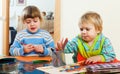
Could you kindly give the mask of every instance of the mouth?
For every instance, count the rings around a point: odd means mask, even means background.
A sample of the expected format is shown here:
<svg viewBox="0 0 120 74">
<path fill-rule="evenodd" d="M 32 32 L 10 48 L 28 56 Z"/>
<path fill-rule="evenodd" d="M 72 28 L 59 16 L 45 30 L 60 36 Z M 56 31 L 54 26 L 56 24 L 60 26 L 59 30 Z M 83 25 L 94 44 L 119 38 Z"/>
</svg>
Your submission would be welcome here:
<svg viewBox="0 0 120 74">
<path fill-rule="evenodd" d="M 34 30 L 37 28 L 34 27 L 29 29 Z"/>
<path fill-rule="evenodd" d="M 82 38 L 86 40 L 87 38 L 88 40 L 88 36 L 82 36 Z"/>
<path fill-rule="evenodd" d="M 89 37 L 87 36 L 81 36 L 84 38 Z"/>
</svg>

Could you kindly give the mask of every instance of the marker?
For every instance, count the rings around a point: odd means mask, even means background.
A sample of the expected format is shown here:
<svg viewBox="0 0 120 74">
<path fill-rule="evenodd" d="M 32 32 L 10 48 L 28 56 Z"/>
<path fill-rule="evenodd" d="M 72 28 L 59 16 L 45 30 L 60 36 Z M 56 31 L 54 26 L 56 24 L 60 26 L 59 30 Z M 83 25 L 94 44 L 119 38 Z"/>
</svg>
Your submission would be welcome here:
<svg viewBox="0 0 120 74">
<path fill-rule="evenodd" d="M 31 63 L 36 64 L 48 62 L 50 61 L 44 60 L 35 60 Z"/>
</svg>

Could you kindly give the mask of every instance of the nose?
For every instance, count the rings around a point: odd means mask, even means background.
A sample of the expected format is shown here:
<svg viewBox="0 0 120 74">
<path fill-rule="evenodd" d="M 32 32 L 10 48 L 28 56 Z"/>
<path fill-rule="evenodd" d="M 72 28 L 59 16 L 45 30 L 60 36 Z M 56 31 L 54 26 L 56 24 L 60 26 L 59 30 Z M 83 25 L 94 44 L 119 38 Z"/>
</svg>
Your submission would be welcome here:
<svg viewBox="0 0 120 74">
<path fill-rule="evenodd" d="M 31 25 L 34 25 L 34 22 L 32 20 Z"/>
<path fill-rule="evenodd" d="M 84 28 L 82 32 L 81 30 L 81 33 L 86 33 L 86 30 Z"/>
</svg>

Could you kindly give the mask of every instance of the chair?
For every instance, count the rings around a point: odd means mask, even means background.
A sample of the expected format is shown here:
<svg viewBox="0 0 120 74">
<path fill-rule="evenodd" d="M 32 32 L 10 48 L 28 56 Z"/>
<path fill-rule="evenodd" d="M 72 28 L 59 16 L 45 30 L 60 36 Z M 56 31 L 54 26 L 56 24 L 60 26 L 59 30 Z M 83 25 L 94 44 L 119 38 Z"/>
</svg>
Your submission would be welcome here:
<svg viewBox="0 0 120 74">
<path fill-rule="evenodd" d="M 13 44 L 17 31 L 13 28 L 15 27 L 9 27 L 9 45 L 11 46 Z"/>
</svg>

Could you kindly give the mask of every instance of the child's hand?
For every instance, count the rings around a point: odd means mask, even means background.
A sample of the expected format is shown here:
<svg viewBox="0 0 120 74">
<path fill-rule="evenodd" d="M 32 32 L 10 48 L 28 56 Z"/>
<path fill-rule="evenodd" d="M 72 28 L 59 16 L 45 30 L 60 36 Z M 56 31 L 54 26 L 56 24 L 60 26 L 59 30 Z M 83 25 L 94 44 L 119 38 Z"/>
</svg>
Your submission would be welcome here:
<svg viewBox="0 0 120 74">
<path fill-rule="evenodd" d="M 98 56 L 94 56 L 89 58 L 85 61 L 85 64 L 88 64 L 100 62 L 102 61 L 102 57 L 100 55 L 96 55 Z"/>
<path fill-rule="evenodd" d="M 84 60 L 77 62 L 78 64 L 83 65 L 85 64 L 85 60 Z"/>
<path fill-rule="evenodd" d="M 43 46 L 41 45 L 35 45 L 34 48 L 35 46 L 34 51 L 41 53 L 45 52 L 44 51 Z"/>
<path fill-rule="evenodd" d="M 62 37 L 62 40 L 58 41 L 56 46 L 56 50 L 63 50 L 68 41 L 68 38 L 63 39 Z"/>
<path fill-rule="evenodd" d="M 34 50 L 34 46 L 31 44 L 25 44 L 27 45 L 23 45 L 24 49 L 24 53 L 29 53 L 33 51 Z"/>
</svg>

